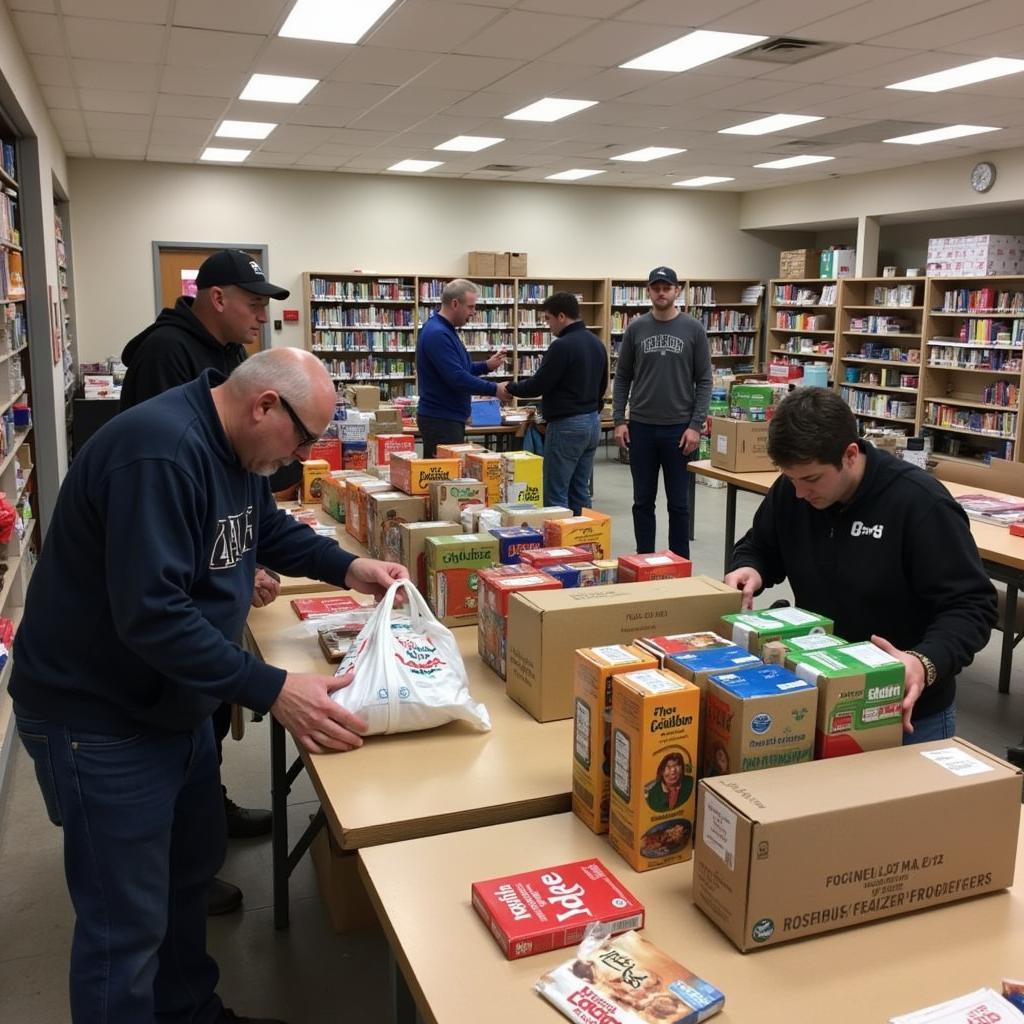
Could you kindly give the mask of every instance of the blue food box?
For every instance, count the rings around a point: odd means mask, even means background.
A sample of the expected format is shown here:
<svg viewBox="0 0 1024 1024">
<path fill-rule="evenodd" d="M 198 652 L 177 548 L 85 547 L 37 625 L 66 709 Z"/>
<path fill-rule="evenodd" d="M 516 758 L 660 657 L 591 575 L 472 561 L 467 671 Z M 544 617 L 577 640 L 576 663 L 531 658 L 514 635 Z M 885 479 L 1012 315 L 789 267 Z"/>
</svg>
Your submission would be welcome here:
<svg viewBox="0 0 1024 1024">
<path fill-rule="evenodd" d="M 580 567 L 574 564 L 567 564 L 559 563 L 554 565 L 544 567 L 543 571 L 549 575 L 559 580 L 565 589 L 576 588 L 580 587 L 581 583 L 581 574 Z"/>
<path fill-rule="evenodd" d="M 470 422 L 472 426 L 500 426 L 502 422 L 501 411 L 501 404 L 497 398 L 473 398 L 471 405 L 471 415 Z"/>
<path fill-rule="evenodd" d="M 544 540 L 542 531 L 527 527 L 498 527 L 488 531 L 499 540 L 499 559 L 502 564 L 518 564 L 520 560 L 520 553 L 524 550 L 542 547 Z"/>
</svg>

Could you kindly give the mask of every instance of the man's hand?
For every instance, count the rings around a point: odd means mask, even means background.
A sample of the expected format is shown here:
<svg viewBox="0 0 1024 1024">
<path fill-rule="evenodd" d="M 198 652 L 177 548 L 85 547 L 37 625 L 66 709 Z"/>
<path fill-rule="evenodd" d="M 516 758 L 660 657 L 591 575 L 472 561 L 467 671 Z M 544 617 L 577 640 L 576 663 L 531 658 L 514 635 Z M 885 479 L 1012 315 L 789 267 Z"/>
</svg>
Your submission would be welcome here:
<svg viewBox="0 0 1024 1024">
<path fill-rule="evenodd" d="M 628 425 L 624 424 L 615 426 L 613 434 L 616 443 L 620 449 L 624 449 L 630 446 L 630 438 Z"/>
<path fill-rule="evenodd" d="M 912 654 L 898 649 L 883 637 L 872 635 L 870 641 L 885 652 L 901 661 L 905 667 L 905 683 L 903 703 L 903 732 L 911 734 L 915 731 L 911 723 L 912 710 L 925 688 L 926 677 L 924 667 L 919 659 Z"/>
<path fill-rule="evenodd" d="M 357 558 L 350 566 L 346 576 L 345 585 L 348 589 L 371 595 L 380 600 L 391 585 L 396 581 L 409 578 L 408 570 L 401 564 L 366 558 Z M 399 605 L 405 598 L 404 592 L 399 592 L 397 596 Z"/>
<path fill-rule="evenodd" d="M 499 382 L 497 386 L 496 396 L 502 404 L 507 404 L 512 401 L 513 397 L 510 393 L 506 382 Z"/>
<path fill-rule="evenodd" d="M 253 595 L 251 601 L 252 607 L 259 608 L 270 604 L 280 595 L 280 581 L 262 568 L 257 568 L 255 578 Z"/>
<path fill-rule="evenodd" d="M 727 574 L 723 582 L 727 585 L 743 591 L 742 608 L 751 611 L 754 595 L 763 588 L 763 580 L 759 573 L 751 567 L 742 567 Z"/>
<path fill-rule="evenodd" d="M 691 427 L 686 429 L 680 439 L 678 448 L 682 449 L 684 455 L 688 456 L 698 449 L 700 441 L 700 435 L 698 431 Z"/>
<path fill-rule="evenodd" d="M 273 715 L 293 736 L 303 749 L 311 753 L 345 752 L 362 746 L 362 736 L 368 729 L 367 723 L 330 699 L 330 694 L 351 682 L 353 676 L 350 672 L 342 677 L 323 676 L 314 674 L 287 673 L 283 687 L 270 710 Z"/>
<path fill-rule="evenodd" d="M 496 370 L 502 366 L 506 358 L 506 354 L 504 350 L 500 350 L 485 361 L 489 371 L 493 371 Z"/>
</svg>

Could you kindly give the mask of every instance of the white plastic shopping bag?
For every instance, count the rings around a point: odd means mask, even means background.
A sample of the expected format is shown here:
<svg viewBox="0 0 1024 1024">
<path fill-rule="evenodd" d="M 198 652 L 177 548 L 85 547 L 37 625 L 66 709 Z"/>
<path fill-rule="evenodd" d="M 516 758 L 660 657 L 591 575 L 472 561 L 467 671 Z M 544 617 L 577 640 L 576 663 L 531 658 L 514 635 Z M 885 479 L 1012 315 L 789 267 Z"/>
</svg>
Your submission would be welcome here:
<svg viewBox="0 0 1024 1024">
<path fill-rule="evenodd" d="M 411 582 L 403 579 L 392 584 L 336 672 L 340 676 L 353 667 L 355 672 L 352 682 L 332 695 L 334 700 L 369 723 L 368 735 L 429 729 L 454 720 L 463 720 L 482 732 L 491 729 L 487 709 L 471 698 L 465 667 L 453 634 L 435 618 L 423 597 Z M 391 616 L 398 588 L 403 588 L 408 599 L 407 615 Z"/>
</svg>

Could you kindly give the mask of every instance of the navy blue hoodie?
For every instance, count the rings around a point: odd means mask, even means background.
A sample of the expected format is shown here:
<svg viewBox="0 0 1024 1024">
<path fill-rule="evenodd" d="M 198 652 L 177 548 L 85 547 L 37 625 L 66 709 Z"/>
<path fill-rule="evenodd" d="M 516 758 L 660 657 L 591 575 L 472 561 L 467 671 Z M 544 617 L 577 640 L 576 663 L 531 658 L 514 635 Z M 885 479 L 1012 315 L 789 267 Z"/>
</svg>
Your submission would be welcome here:
<svg viewBox="0 0 1024 1024">
<path fill-rule="evenodd" d="M 224 379 L 209 369 L 201 377 L 120 414 L 96 433 L 72 463 L 59 494 L 53 519 L 30 583 L 23 620 L 16 634 L 11 693 L 19 708 L 88 731 L 118 735 L 193 729 L 224 700 L 266 712 L 277 698 L 286 673 L 251 656 L 238 645 L 250 604 L 257 562 L 281 572 L 342 585 L 353 556 L 277 509 L 266 480 L 242 468 L 220 424 L 210 389 Z"/>
</svg>

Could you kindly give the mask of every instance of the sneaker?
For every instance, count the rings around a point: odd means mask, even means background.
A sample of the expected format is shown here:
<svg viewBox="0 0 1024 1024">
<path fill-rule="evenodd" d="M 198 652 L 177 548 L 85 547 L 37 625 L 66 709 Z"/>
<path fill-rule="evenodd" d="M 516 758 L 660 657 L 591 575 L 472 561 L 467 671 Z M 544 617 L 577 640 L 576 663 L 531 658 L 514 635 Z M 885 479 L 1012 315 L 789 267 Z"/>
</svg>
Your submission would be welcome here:
<svg viewBox="0 0 1024 1024">
<path fill-rule="evenodd" d="M 211 882 L 207 891 L 207 913 L 211 916 L 217 916 L 227 914 L 236 910 L 241 906 L 243 898 L 242 891 L 237 886 L 216 877 Z"/>
<path fill-rule="evenodd" d="M 272 828 L 272 812 L 268 809 L 253 809 L 240 807 L 225 795 L 224 799 L 227 824 L 227 835 L 231 838 L 253 838 L 269 834 Z"/>
<path fill-rule="evenodd" d="M 282 1020 L 274 1018 L 256 1018 L 239 1016 L 230 1009 L 222 1007 L 221 1014 L 217 1021 L 217 1024 L 286 1024 Z"/>
</svg>

